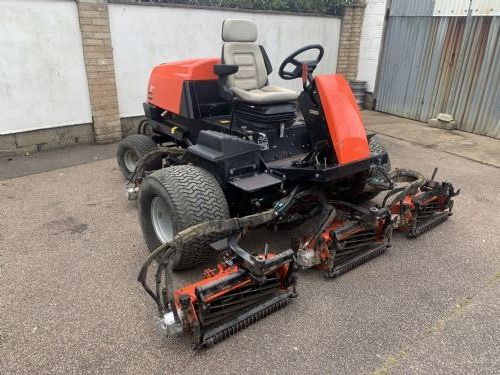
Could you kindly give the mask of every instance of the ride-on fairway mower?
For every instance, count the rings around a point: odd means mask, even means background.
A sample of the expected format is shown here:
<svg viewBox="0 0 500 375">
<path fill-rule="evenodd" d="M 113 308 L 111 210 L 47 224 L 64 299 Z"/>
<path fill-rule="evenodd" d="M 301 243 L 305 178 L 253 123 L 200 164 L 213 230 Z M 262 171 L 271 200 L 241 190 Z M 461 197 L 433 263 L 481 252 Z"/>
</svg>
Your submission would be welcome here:
<svg viewBox="0 0 500 375">
<path fill-rule="evenodd" d="M 257 32 L 255 25 L 247 20 L 225 20 L 222 29 L 223 46 L 222 58 L 191 59 L 160 65 L 154 68 L 149 81 L 147 101 L 144 105 L 147 122 L 140 125 L 145 134 L 130 135 L 118 146 L 118 164 L 128 181 L 127 194 L 129 199 L 137 199 L 141 226 L 146 242 L 152 253 L 141 269 L 139 279 L 158 307 L 160 328 L 168 334 L 185 333 L 193 338 L 195 346 L 209 346 L 285 305 L 296 293 L 296 270 L 313 267 L 324 270 L 327 277 L 335 277 L 380 254 L 390 245 L 393 231 L 402 231 L 412 238 L 445 220 L 451 213 L 454 196 L 458 194 L 449 182 L 439 183 L 414 171 L 390 169 L 389 157 L 383 145 L 371 134 L 366 133 L 353 95 L 345 79 L 339 75 L 312 75 L 324 54 L 323 46 L 316 44 L 301 48 L 284 60 L 279 69 L 279 76 L 284 80 L 302 79 L 303 91 L 299 95 L 291 90 L 269 85 L 268 78 L 272 68 L 264 48 L 256 44 Z M 240 247 L 237 240 L 248 231 L 263 224 L 274 228 L 295 227 L 297 234 L 291 249 L 273 253 L 267 247 L 254 254 Z M 218 253 L 221 261 L 215 268 L 206 271 L 203 280 L 174 291 L 172 281 L 172 270 L 186 269 L 215 258 Z M 149 288 L 146 280 L 148 267 L 157 260 L 156 288 Z M 357 204 L 372 199 L 383 190 L 388 191 L 381 205 L 369 208 Z M 316 57 L 304 60 L 298 56 L 311 53 Z"/>
</svg>

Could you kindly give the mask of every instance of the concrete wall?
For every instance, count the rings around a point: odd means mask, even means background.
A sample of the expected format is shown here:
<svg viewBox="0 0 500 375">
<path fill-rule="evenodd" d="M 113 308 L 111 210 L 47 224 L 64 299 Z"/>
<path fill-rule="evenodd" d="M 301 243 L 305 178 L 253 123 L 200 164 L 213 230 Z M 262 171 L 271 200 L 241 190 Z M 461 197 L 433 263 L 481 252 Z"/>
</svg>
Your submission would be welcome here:
<svg viewBox="0 0 500 375">
<path fill-rule="evenodd" d="M 92 119 L 87 82 L 82 51 L 82 44 L 75 1 L 55 0 L 32 1 L 28 0 L 1 0 L 0 8 L 0 135 L 73 124 L 90 123 Z"/>
<path fill-rule="evenodd" d="M 382 39 L 386 4 L 386 0 L 367 0 L 362 26 L 360 42 L 360 47 L 358 69 L 357 79 L 367 81 L 368 85 L 367 90 L 373 92 L 374 90 L 379 58 L 380 50 L 382 43 Z"/>
<path fill-rule="evenodd" d="M 257 25 L 259 32 L 258 42 L 264 45 L 272 62 L 274 70 L 270 78 L 271 84 L 297 89 L 301 87 L 300 80 L 284 81 L 278 77 L 277 72 L 282 60 L 295 50 L 307 44 L 320 43 L 325 47 L 325 56 L 318 69 L 317 73 L 335 73 L 340 31 L 340 18 L 293 15 L 282 15 L 266 13 L 256 13 L 187 8 L 110 4 L 109 11 L 114 60 L 116 75 L 119 107 L 121 118 L 143 114 L 142 103 L 145 99 L 149 75 L 153 66 L 160 63 L 193 57 L 203 57 L 220 56 L 222 44 L 221 37 L 221 29 L 222 21 L 227 18 L 243 18 L 253 20 Z"/>
</svg>

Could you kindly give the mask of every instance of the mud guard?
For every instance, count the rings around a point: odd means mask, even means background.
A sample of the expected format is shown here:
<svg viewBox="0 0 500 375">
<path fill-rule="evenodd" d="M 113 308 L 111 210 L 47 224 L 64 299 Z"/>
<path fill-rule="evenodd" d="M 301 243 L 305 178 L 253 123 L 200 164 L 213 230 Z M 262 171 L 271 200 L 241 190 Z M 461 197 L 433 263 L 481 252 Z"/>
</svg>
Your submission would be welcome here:
<svg viewBox="0 0 500 375">
<path fill-rule="evenodd" d="M 331 138 L 339 164 L 344 164 L 361 160 L 370 157 L 370 151 L 366 133 L 356 101 L 351 89 L 344 77 L 338 74 L 333 75 L 319 75 L 315 77 L 315 80 Z"/>
</svg>

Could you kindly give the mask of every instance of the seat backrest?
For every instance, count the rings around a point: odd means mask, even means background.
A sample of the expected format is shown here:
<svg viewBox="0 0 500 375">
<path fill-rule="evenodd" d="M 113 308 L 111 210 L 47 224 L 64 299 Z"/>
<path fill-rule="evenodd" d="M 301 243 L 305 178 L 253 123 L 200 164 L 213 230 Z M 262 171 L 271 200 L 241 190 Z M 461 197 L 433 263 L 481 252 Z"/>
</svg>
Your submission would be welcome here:
<svg viewBox="0 0 500 375">
<path fill-rule="evenodd" d="M 268 77 L 265 61 L 260 48 L 256 42 L 257 36 L 257 29 L 255 24 L 251 21 L 240 19 L 232 19 L 224 21 L 222 28 L 222 38 L 224 42 L 222 54 L 222 63 L 230 65 L 239 65 L 238 72 L 227 77 L 227 84 L 229 88 L 235 87 L 246 91 L 255 89 L 259 89 L 267 85 Z"/>
</svg>

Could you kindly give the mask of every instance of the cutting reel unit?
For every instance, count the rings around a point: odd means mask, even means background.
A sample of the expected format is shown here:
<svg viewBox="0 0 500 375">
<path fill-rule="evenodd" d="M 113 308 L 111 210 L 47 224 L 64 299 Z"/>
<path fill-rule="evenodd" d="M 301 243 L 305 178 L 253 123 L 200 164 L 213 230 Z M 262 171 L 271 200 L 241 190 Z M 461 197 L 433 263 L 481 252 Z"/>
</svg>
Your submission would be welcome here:
<svg viewBox="0 0 500 375">
<path fill-rule="evenodd" d="M 411 170 L 399 169 L 395 170 L 389 175 L 394 184 L 402 183 L 406 185 L 394 188 L 387 193 L 383 201 L 382 206 L 387 207 L 393 216 L 394 228 L 405 233 L 408 237 L 413 238 L 422 234 L 445 221 L 451 216 L 454 202 L 452 198 L 460 194 L 460 189 L 456 191 L 454 187 L 449 181 L 439 182 L 434 180 L 437 171 L 437 167 L 433 173 L 431 179 L 426 179 L 419 173 Z"/>
<path fill-rule="evenodd" d="M 452 213 L 453 199 L 458 193 L 451 183 L 434 181 L 436 170 L 431 179 L 424 178 L 420 173 L 408 170 L 396 169 L 385 176 L 388 188 L 382 204 L 368 208 L 337 200 L 330 200 L 318 191 L 296 188 L 286 197 L 279 201 L 272 210 L 239 218 L 202 223 L 180 232 L 174 240 L 163 245 L 153 252 L 141 269 L 139 280 L 158 306 L 158 324 L 162 332 L 168 335 L 182 334 L 191 337 L 195 347 L 209 347 L 286 305 L 290 299 L 297 296 L 295 270 L 313 268 L 322 269 L 327 277 L 334 278 L 383 253 L 391 244 L 394 231 L 404 232 L 409 237 L 415 237 L 447 219 Z M 227 249 L 221 253 L 221 262 L 214 268 L 205 271 L 203 279 L 174 291 L 172 271 L 176 253 L 181 246 L 187 247 L 200 239 L 214 242 L 227 238 Z M 276 253 L 269 253 L 267 245 L 262 251 L 250 252 L 238 246 L 238 239 L 250 229 L 264 225 L 276 227 L 283 223 L 296 224 L 295 230 L 302 233 L 296 239 L 294 248 Z M 156 291 L 150 289 L 146 281 L 147 270 L 155 258 L 159 263 L 156 275 Z M 309 220 L 309 227 L 304 232 L 304 224 Z"/>
<path fill-rule="evenodd" d="M 392 224 L 390 211 L 386 208 L 380 208 L 374 207 L 367 209 L 344 202 L 334 200 L 325 206 L 322 223 L 312 236 L 305 236 L 299 243 L 296 251 L 297 257 L 297 265 L 302 269 L 314 267 L 326 271 L 325 275 L 329 277 L 336 277 L 381 254 L 389 247 L 392 236 Z"/>
<path fill-rule="evenodd" d="M 162 246 L 153 252 L 141 269 L 139 280 L 157 305 L 159 314 L 158 325 L 161 331 L 168 335 L 183 334 L 192 338 L 194 347 L 209 347 L 260 319 L 285 306 L 296 294 L 296 282 L 293 250 L 288 250 L 274 255 L 266 250 L 261 254 L 253 255 L 241 248 L 237 243 L 242 232 L 258 225 L 264 224 L 275 217 L 275 211 L 268 211 L 263 213 L 245 217 L 205 223 L 187 229 L 179 233 L 173 241 Z M 172 276 L 173 264 L 178 246 L 188 246 L 202 236 L 209 236 L 215 241 L 228 237 L 228 250 L 223 253 L 223 261 L 214 268 L 205 271 L 203 279 L 174 291 Z M 160 260 L 156 275 L 156 289 L 154 292 L 147 284 L 146 279 L 148 269 L 154 259 Z"/>
</svg>

